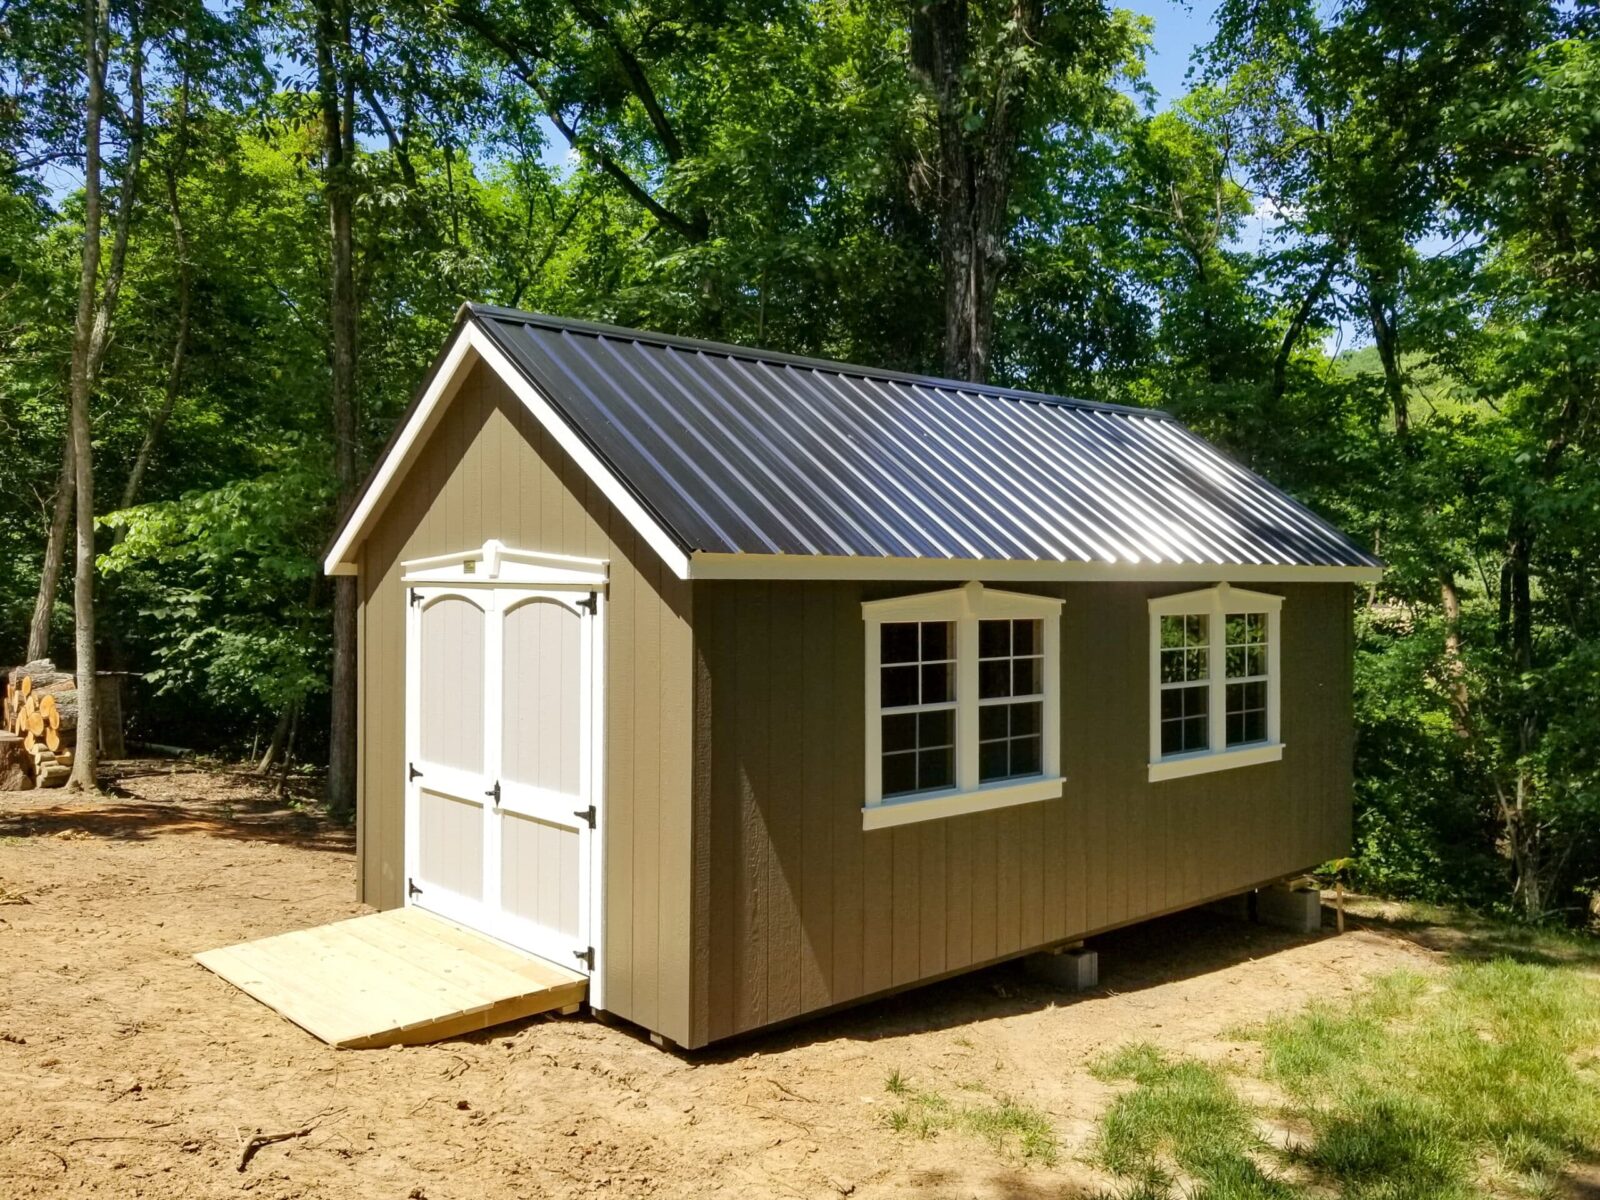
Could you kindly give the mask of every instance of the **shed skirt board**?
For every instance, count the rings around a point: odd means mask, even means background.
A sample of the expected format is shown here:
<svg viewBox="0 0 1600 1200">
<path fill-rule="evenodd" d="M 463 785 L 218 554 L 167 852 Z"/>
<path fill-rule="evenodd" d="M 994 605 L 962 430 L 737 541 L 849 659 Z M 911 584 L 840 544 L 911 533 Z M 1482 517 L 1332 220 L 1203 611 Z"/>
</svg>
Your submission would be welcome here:
<svg viewBox="0 0 1600 1200">
<path fill-rule="evenodd" d="M 587 997 L 588 981 L 584 975 L 514 949 L 477 932 L 416 908 L 402 908 L 207 951 L 194 957 L 202 965 L 336 1049 L 354 1049 L 429 1043 L 578 1004 Z"/>
<path fill-rule="evenodd" d="M 564 966 L 592 970 L 590 923 L 591 834 L 598 810 L 594 773 L 596 606 L 587 592 L 502 583 L 469 587 L 417 582 L 410 587 L 407 792 L 407 902 Z"/>
</svg>

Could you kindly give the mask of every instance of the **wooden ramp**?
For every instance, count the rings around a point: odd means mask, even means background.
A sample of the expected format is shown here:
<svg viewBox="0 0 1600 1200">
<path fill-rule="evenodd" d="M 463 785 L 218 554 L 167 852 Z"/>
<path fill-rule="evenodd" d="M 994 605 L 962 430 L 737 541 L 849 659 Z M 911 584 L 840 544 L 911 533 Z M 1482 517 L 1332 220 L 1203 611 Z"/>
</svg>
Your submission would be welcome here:
<svg viewBox="0 0 1600 1200">
<path fill-rule="evenodd" d="M 587 997 L 587 977 L 524 953 L 418 908 L 402 908 L 208 951 L 194 956 L 202 965 L 332 1046 L 350 1049 L 426 1043 L 473 1032 L 551 1010 L 572 1010 Z"/>
</svg>

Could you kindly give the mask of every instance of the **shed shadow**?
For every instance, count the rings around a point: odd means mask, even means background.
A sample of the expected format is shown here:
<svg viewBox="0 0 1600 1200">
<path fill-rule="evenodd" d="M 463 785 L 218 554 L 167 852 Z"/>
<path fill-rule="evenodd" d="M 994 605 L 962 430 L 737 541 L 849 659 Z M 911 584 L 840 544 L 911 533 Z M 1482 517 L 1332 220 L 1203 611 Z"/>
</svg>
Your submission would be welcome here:
<svg viewBox="0 0 1600 1200">
<path fill-rule="evenodd" d="M 820 1015 L 807 1016 L 683 1055 L 697 1064 L 737 1060 L 755 1051 L 776 1052 L 839 1039 L 875 1041 L 953 1029 L 1148 989 L 1217 972 L 1307 943 L 1327 934 L 1302 935 L 1201 909 L 1189 909 L 1087 938 L 1086 945 L 1100 954 L 1099 987 L 1078 993 L 1034 979 L 1017 958 Z"/>
</svg>

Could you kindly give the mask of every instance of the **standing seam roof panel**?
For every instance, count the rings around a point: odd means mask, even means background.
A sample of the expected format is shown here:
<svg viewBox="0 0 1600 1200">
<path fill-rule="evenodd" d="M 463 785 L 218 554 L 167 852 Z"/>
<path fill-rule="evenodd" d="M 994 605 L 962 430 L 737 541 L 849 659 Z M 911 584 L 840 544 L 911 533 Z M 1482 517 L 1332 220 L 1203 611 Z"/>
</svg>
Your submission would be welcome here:
<svg viewBox="0 0 1600 1200">
<path fill-rule="evenodd" d="M 1375 567 L 1382 564 L 1300 503 L 1233 461 L 1161 412 L 1073 401 L 963 382 L 939 380 L 489 308 L 472 308 L 475 319 L 645 508 L 690 552 L 938 559 Z"/>
</svg>

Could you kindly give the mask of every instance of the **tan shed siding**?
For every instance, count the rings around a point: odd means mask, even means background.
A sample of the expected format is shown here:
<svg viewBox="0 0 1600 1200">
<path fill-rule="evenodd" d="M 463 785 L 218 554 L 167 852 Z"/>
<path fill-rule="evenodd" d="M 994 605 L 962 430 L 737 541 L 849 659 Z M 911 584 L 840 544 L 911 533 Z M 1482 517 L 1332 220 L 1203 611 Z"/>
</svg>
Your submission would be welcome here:
<svg viewBox="0 0 1600 1200">
<path fill-rule="evenodd" d="M 377 522 L 361 551 L 361 720 L 359 872 L 363 899 L 380 908 L 397 907 L 403 899 L 404 651 L 405 601 L 401 561 L 477 547 L 491 536 L 517 548 L 610 559 L 611 584 L 606 607 L 606 789 L 608 846 L 604 964 L 607 1007 L 621 1016 L 680 1041 L 689 1040 L 691 932 L 691 787 L 692 667 L 690 594 L 494 375 L 479 365 L 467 376 L 442 418 L 408 465 L 399 491 Z"/>
<path fill-rule="evenodd" d="M 1282 762 L 1151 784 L 1148 780 L 1148 597 L 1188 589 L 1178 585 L 1076 584 L 1030 589 L 1062 596 L 1062 755 L 1068 781 L 1063 799 L 875 831 L 861 828 L 864 771 L 863 600 L 894 593 L 887 584 L 710 582 L 695 585 L 697 810 L 703 814 L 703 973 L 696 983 L 692 1043 L 698 1044 L 1226 894 L 1340 855 L 1349 847 L 1351 776 L 1350 589 L 1345 585 L 1259 585 L 1282 596 Z"/>
</svg>

